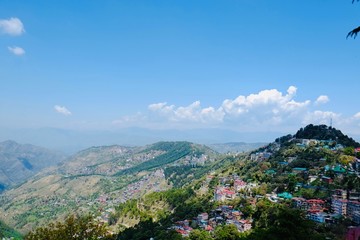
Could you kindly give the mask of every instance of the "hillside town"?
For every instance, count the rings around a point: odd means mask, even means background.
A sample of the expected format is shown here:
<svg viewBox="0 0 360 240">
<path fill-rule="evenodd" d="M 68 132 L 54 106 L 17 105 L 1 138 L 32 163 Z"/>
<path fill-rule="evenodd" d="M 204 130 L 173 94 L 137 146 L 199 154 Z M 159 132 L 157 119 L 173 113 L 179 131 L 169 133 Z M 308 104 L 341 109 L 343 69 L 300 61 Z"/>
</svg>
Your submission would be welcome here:
<svg viewBox="0 0 360 240">
<path fill-rule="evenodd" d="M 176 222 L 172 227 L 185 238 L 196 228 L 211 232 L 219 225 L 234 225 L 239 232 L 251 231 L 253 219 L 249 218 L 244 218 L 240 208 L 239 210 L 235 209 L 233 205 L 225 205 L 240 199 L 245 199 L 254 210 L 258 201 L 262 199 L 266 199 L 275 204 L 285 204 L 292 208 L 299 209 L 305 212 L 307 219 L 320 224 L 334 224 L 338 223 L 340 219 L 348 219 L 355 225 L 360 225 L 360 193 L 353 190 L 345 189 L 332 189 L 331 184 L 339 179 L 343 179 L 347 174 L 358 176 L 360 168 L 359 167 L 360 160 L 356 157 L 352 157 L 350 162 L 346 164 L 337 163 L 333 164 L 324 157 L 311 160 L 319 163 L 316 170 L 306 167 L 302 167 L 290 166 L 300 157 L 296 154 L 292 154 L 294 155 L 283 158 L 276 164 L 276 168 L 269 167 L 263 171 L 264 175 L 274 177 L 279 174 L 279 168 L 285 168 L 281 175 L 294 178 L 302 181 L 296 182 L 292 190 L 285 188 L 280 192 L 276 189 L 270 193 L 260 194 L 257 191 L 262 183 L 258 181 L 249 180 L 250 182 L 243 179 L 235 172 L 231 172 L 224 176 L 220 176 L 214 173 L 207 176 L 203 183 L 203 187 L 216 180 L 217 184 L 214 186 L 213 195 L 213 201 L 219 203 L 219 207 L 209 212 L 199 213 L 196 218 Z M 287 141 L 300 151 L 312 148 L 316 151 L 330 151 L 331 153 L 338 154 L 344 151 L 345 147 L 341 144 L 328 140 L 302 139 L 291 138 Z M 282 146 L 278 141 L 273 143 L 253 153 L 249 157 L 250 161 L 259 163 L 271 161 L 275 153 L 279 152 Z M 303 189 L 313 191 L 320 190 L 324 192 L 331 192 L 330 197 L 318 196 L 305 198 L 301 194 Z M 354 155 L 360 152 L 360 148 L 354 148 Z"/>
<path fill-rule="evenodd" d="M 287 168 L 283 175 L 292 176 L 297 176 L 304 181 L 296 183 L 293 194 L 298 196 L 301 189 L 310 189 L 331 192 L 331 197 L 323 198 L 305 198 L 301 196 L 295 197 L 290 193 L 286 192 L 267 194 L 267 198 L 273 202 L 278 202 L 291 201 L 291 206 L 305 211 L 308 219 L 320 223 L 334 223 L 341 217 L 350 219 L 355 225 L 360 225 L 360 193 L 350 189 L 332 189 L 331 183 L 341 180 L 348 176 L 353 176 L 358 179 L 360 172 L 360 159 L 356 157 L 360 150 L 360 148 L 353 148 L 353 156 L 345 156 L 351 161 L 341 163 L 330 164 L 327 158 L 311 159 L 319 163 L 316 168 L 311 169 L 304 167 L 292 167 L 288 166 L 299 158 L 295 153 L 293 156 L 287 157 L 282 161 L 278 162 L 278 166 L 283 166 Z M 331 140 L 301 139 L 292 138 L 287 141 L 295 144 L 295 146 L 303 151 L 307 149 L 312 148 L 316 151 L 320 152 L 324 150 L 337 154 L 342 153 L 346 147 Z M 276 142 L 264 149 L 252 153 L 250 157 L 252 161 L 262 162 L 267 160 L 276 152 L 280 150 L 280 144 Z M 264 173 L 271 176 L 278 174 L 277 169 L 268 168 Z M 339 159 L 346 158 L 340 155 Z M 233 194 L 230 199 L 234 199 Z"/>
<path fill-rule="evenodd" d="M 35 198 L 23 198 L 18 202 L 39 206 L 29 212 L 10 216 L 5 213 L 6 217 L 24 227 L 31 221 L 35 222 L 37 218 L 50 218 L 55 213 L 70 207 L 79 213 L 92 212 L 92 216 L 97 223 L 110 227 L 109 234 L 116 234 L 116 228 L 121 228 L 124 235 L 146 219 L 152 220 L 154 224 L 164 224 L 153 219 L 166 219 L 167 233 L 174 232 L 185 238 L 190 238 L 199 233 L 204 233 L 213 238 L 221 229 L 245 236 L 253 236 L 259 229 L 265 227 L 261 221 L 273 221 L 275 217 L 265 220 L 271 214 L 295 214 L 300 222 L 305 220 L 328 229 L 340 225 L 343 229 L 347 228 L 349 234 L 357 235 L 360 224 L 360 184 L 359 179 L 360 147 L 350 147 L 340 141 L 299 138 L 288 135 L 281 138 L 248 154 L 225 154 L 217 156 L 189 148 L 189 143 L 179 142 L 180 152 L 174 143 L 161 143 L 157 146 L 171 146 L 175 152 L 153 150 L 141 152 L 135 156 L 123 158 L 132 160 L 118 162 L 123 165 L 130 161 L 134 166 L 127 166 L 128 171 L 121 172 L 106 178 L 102 176 L 95 186 L 102 189 L 87 197 L 76 194 L 74 186 L 66 194 L 62 194 L 54 187 L 54 194 Z M 85 183 L 81 190 L 89 188 L 89 177 L 85 175 L 64 176 L 51 176 L 56 182 L 61 180 L 68 184 L 75 180 Z M 17 198 L 13 191 L 1 196 L 0 203 L 5 205 Z M 166 163 L 159 167 L 154 159 Z M 29 193 L 36 193 L 32 187 L 26 188 Z M 26 183 L 24 187 L 33 185 Z"/>
</svg>

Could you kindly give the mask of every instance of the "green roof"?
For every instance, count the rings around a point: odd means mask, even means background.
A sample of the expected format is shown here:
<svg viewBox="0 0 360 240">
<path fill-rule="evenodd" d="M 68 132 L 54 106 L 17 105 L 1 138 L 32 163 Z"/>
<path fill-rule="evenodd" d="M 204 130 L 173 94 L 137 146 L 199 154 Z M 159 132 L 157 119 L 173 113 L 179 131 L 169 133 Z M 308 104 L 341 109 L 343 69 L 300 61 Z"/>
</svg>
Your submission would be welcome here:
<svg viewBox="0 0 360 240">
<path fill-rule="evenodd" d="M 284 192 L 276 195 L 278 195 L 278 197 L 286 199 L 290 199 L 293 198 L 292 194 L 291 194 L 287 192 Z"/>
<path fill-rule="evenodd" d="M 297 168 L 293 168 L 293 170 L 298 171 L 306 171 L 307 169 L 308 168 L 304 168 L 296 167 Z"/>
<path fill-rule="evenodd" d="M 264 172 L 267 174 L 274 174 L 277 172 L 275 170 L 271 169 L 267 170 Z"/>
<path fill-rule="evenodd" d="M 333 170 L 335 171 L 333 172 L 341 173 L 345 173 L 346 171 L 344 168 L 338 165 L 336 165 Z"/>
</svg>

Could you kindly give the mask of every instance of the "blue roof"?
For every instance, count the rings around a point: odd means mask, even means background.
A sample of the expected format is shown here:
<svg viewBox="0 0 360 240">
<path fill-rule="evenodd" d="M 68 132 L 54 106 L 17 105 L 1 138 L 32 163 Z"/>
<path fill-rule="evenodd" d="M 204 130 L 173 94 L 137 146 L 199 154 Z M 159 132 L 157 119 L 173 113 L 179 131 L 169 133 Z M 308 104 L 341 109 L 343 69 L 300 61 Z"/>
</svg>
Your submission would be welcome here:
<svg viewBox="0 0 360 240">
<path fill-rule="evenodd" d="M 276 171 L 272 169 L 268 169 L 270 170 L 266 170 L 265 173 L 268 174 L 272 174 L 276 173 Z"/>
<path fill-rule="evenodd" d="M 304 168 L 296 167 L 297 168 L 293 168 L 293 170 L 298 171 L 306 171 L 307 169 L 308 168 Z"/>
<path fill-rule="evenodd" d="M 279 197 L 287 199 L 289 199 L 293 198 L 292 194 L 291 194 L 287 192 L 282 192 L 284 193 L 277 194 L 278 196 Z"/>
</svg>

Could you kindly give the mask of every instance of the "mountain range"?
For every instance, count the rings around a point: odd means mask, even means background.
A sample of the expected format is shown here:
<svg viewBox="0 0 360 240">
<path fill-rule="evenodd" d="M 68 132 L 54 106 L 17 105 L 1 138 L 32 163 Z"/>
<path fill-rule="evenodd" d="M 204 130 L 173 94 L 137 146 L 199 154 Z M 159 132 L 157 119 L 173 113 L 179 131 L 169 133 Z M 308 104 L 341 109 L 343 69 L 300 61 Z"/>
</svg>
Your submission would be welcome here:
<svg viewBox="0 0 360 240">
<path fill-rule="evenodd" d="M 28 144 L 19 144 L 13 141 L 5 141 L 0 143 L 0 191 L 20 183 L 44 169 L 44 168 L 56 165 L 65 159 L 64 155 L 58 152 L 53 151 L 40 147 Z"/>
<path fill-rule="evenodd" d="M 188 142 L 160 142 L 142 147 L 127 147 L 116 145 L 108 146 L 92 147 L 79 152 L 60 164 L 44 170 L 18 186 L 3 193 L 0 202 L 0 212 L 6 222 L 23 232 L 28 231 L 51 220 L 60 219 L 69 212 L 98 212 L 102 202 L 109 202 L 109 207 L 114 207 L 118 204 L 154 191 L 163 191 L 171 188 L 172 183 L 165 178 L 165 168 L 179 168 L 209 165 L 218 154 L 208 147 Z"/>
<path fill-rule="evenodd" d="M 154 130 L 142 128 L 127 128 L 108 131 L 104 130 L 99 131 L 73 130 L 53 128 L 25 129 L 6 129 L 0 128 L 0 141 L 11 139 L 20 143 L 29 143 L 63 152 L 69 155 L 89 147 L 94 146 L 112 145 L 115 144 L 127 146 L 141 146 L 160 141 L 188 141 L 208 145 L 217 143 L 232 142 L 245 142 L 249 143 L 256 142 L 269 142 L 279 136 L 283 135 L 283 133 L 275 132 L 257 132 L 241 133 L 234 131 L 223 129 L 200 129 L 178 130 Z"/>
<path fill-rule="evenodd" d="M 151 217 L 154 222 L 166 220 L 164 227 L 169 227 L 169 219 L 180 219 L 184 217 L 196 217 L 199 211 L 215 206 L 214 193 L 219 187 L 226 188 L 234 184 L 234 179 L 242 178 L 257 187 L 249 198 L 256 196 L 264 196 L 271 191 L 275 192 L 288 191 L 299 196 L 323 197 L 326 193 L 323 189 L 330 188 L 321 179 L 328 176 L 322 171 L 325 166 L 340 166 L 354 176 L 357 170 L 354 148 L 360 144 L 332 127 L 309 125 L 296 133 L 277 138 L 274 142 L 253 150 L 254 144 L 232 143 L 214 145 L 210 147 L 185 141 L 164 141 L 138 147 L 115 145 L 91 147 L 78 152 L 65 159 L 52 162 L 52 167 L 46 168 L 51 162 L 35 168 L 35 159 L 25 154 L 9 158 L 26 169 L 38 169 L 35 175 L 29 176 L 16 186 L 8 189 L 0 195 L 0 219 L 23 234 L 37 227 L 45 225 L 50 221 L 62 220 L 71 213 L 85 214 L 90 213 L 101 221 L 109 223 L 113 231 L 135 228 Z M 297 174 L 294 169 L 308 169 L 318 180 L 314 182 L 318 192 L 307 189 L 308 174 Z M 12 154 L 19 153 L 23 146 L 11 141 L 6 141 L 2 150 Z M 334 184 L 330 187 L 336 189 L 345 186 L 348 176 L 333 175 L 328 175 L 333 178 Z M 233 203 L 239 206 L 249 202 L 245 199 Z M 242 210 L 252 212 L 258 207 L 253 204 L 253 209 Z M 296 190 L 295 186 L 307 186 L 306 188 Z M 36 155 L 27 144 L 28 151 Z M 252 151 L 243 153 L 245 148 Z M 242 146 L 244 150 L 238 150 Z"/>
</svg>

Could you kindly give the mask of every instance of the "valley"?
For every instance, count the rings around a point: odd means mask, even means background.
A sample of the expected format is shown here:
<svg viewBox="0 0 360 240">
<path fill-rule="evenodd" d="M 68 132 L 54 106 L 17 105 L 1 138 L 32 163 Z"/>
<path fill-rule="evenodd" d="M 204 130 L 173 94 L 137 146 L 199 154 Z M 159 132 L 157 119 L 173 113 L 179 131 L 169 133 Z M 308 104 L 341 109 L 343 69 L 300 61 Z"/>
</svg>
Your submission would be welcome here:
<svg viewBox="0 0 360 240">
<path fill-rule="evenodd" d="M 164 167 L 169 166 L 175 167 L 203 165 L 217 154 L 207 147 L 186 142 L 159 142 L 159 143 L 144 147 L 134 148 L 118 146 L 96 147 L 89 148 L 74 155 L 58 166 L 47 169 L 15 188 L 9 190 L 1 195 L 0 208 L 2 219 L 24 233 L 49 221 L 62 219 L 70 212 L 86 213 L 92 212 L 101 217 L 106 222 L 108 218 L 108 210 L 131 199 L 136 199 L 147 193 L 163 191 L 171 188 L 172 184 L 165 179 Z"/>
<path fill-rule="evenodd" d="M 265 232 L 287 239 L 291 238 L 292 233 L 276 235 L 283 228 L 292 228 L 283 222 L 276 228 L 268 227 L 271 221 L 283 219 L 282 214 L 293 215 L 305 229 L 296 228 L 293 233 L 302 234 L 298 231 L 313 231 L 314 240 L 323 237 L 338 239 L 344 234 L 348 226 L 355 226 L 360 224 L 356 209 L 360 204 L 359 158 L 360 144 L 335 129 L 322 125 L 309 125 L 293 135 L 288 135 L 278 138 L 273 142 L 249 152 L 229 152 L 221 154 L 204 145 L 187 142 L 161 142 L 140 147 L 108 146 L 91 147 L 75 154 L 56 166 L 45 169 L 18 186 L 10 189 L 0 195 L 0 206 L 1 220 L 23 234 L 48 226 L 48 222 L 63 221 L 68 218 L 70 213 L 79 216 L 91 215 L 93 220 L 106 226 L 110 234 L 118 239 L 142 239 L 157 235 L 160 240 L 165 236 L 193 238 L 196 234 L 208 234 L 211 240 L 223 231 L 230 231 L 240 239 L 261 239 Z M 338 209 L 339 202 L 349 207 L 345 212 Z M 321 232 L 320 227 L 328 230 Z M 155 229 L 150 234 L 148 229 Z M 331 228 L 337 224 L 338 228 Z"/>
</svg>

